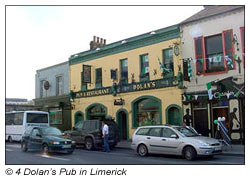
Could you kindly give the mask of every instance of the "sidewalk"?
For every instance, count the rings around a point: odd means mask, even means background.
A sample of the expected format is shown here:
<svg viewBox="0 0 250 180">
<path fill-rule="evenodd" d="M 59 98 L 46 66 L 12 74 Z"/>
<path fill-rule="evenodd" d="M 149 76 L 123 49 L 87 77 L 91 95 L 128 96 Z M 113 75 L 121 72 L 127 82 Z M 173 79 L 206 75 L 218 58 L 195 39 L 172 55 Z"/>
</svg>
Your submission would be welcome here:
<svg viewBox="0 0 250 180">
<path fill-rule="evenodd" d="M 245 156 L 245 145 L 232 145 L 232 147 L 228 146 L 229 147 L 224 146 L 223 149 L 222 155 L 233 156 Z M 123 140 L 124 141 L 119 142 L 116 147 L 118 148 L 127 149 L 131 149 L 131 141 L 127 141 Z"/>
</svg>

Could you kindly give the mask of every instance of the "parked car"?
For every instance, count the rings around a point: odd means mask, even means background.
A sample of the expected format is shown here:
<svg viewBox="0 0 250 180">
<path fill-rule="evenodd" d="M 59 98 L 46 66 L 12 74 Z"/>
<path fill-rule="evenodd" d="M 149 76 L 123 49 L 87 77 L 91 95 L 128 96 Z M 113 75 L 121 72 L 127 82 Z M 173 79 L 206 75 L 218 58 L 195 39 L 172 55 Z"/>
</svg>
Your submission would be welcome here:
<svg viewBox="0 0 250 180">
<path fill-rule="evenodd" d="M 51 152 L 65 152 L 70 154 L 74 152 L 75 146 L 75 142 L 69 139 L 65 138 L 63 133 L 58 129 L 54 127 L 28 127 L 24 133 L 21 140 L 21 148 L 24 153 L 30 149 L 37 150 L 41 150 L 45 153 L 47 154 Z"/>
<path fill-rule="evenodd" d="M 194 130 L 187 127 L 177 126 L 165 126 L 148 126 L 138 127 L 134 134 L 133 134 L 131 147 L 141 156 L 145 156 L 149 153 L 165 154 L 174 155 L 180 155 L 189 160 L 194 160 L 198 156 L 211 156 L 218 154 L 222 152 L 222 147 L 221 143 L 217 140 L 212 138 L 206 137 L 200 135 Z"/>
<path fill-rule="evenodd" d="M 75 144 L 80 144 L 84 145 L 87 150 L 97 149 L 102 147 L 104 143 L 103 141 L 102 128 L 102 121 L 104 121 L 109 127 L 109 137 L 108 141 L 111 149 L 112 148 L 116 146 L 116 145 L 120 140 L 119 130 L 117 125 L 114 120 L 108 119 L 104 119 L 106 120 L 86 120 L 78 122 L 73 129 L 73 130 L 64 132 L 67 137 L 75 141 L 77 143 Z"/>
</svg>

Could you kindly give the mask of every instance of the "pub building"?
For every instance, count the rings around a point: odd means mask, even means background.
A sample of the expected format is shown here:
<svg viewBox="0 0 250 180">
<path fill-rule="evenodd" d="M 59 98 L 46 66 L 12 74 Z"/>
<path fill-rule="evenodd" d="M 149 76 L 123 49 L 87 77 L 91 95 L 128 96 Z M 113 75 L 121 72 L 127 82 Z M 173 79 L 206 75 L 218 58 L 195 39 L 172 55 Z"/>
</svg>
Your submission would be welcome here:
<svg viewBox="0 0 250 180">
<path fill-rule="evenodd" d="M 181 125 L 183 113 L 182 106 L 183 83 L 181 45 L 180 34 L 179 27 L 175 25 L 122 40 L 106 45 L 106 40 L 95 36 L 90 44 L 90 50 L 75 54 L 69 58 L 70 85 L 72 108 L 72 127 L 80 120 L 112 118 L 117 122 L 120 129 L 121 139 L 131 139 L 133 133 L 138 126 L 164 124 L 170 124 Z"/>
<path fill-rule="evenodd" d="M 184 64 L 188 64 L 191 75 L 188 79 L 184 79 L 183 104 L 184 113 L 189 108 L 192 116 L 192 124 L 199 133 L 206 136 L 215 137 L 216 131 L 216 126 L 213 121 L 221 117 L 226 117 L 225 124 L 228 130 L 233 143 L 244 143 L 245 117 L 245 43 L 244 6 L 204 6 L 204 9 L 180 23 L 180 30 L 182 33 L 182 55 Z"/>
</svg>

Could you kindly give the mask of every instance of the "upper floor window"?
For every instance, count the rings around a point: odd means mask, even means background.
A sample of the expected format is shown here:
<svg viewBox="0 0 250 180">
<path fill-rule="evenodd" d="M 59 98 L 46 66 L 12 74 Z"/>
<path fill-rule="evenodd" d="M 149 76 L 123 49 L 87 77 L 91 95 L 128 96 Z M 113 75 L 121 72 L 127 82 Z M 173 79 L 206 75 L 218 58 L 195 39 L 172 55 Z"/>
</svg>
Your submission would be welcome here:
<svg viewBox="0 0 250 180">
<path fill-rule="evenodd" d="M 126 59 L 124 59 L 120 61 L 120 67 L 121 71 L 120 69 L 121 75 L 120 73 L 121 79 L 121 83 L 123 84 L 127 84 L 128 82 L 128 60 Z"/>
<path fill-rule="evenodd" d="M 195 49 L 196 67 L 197 73 L 198 75 L 202 74 L 217 73 L 226 72 L 229 70 L 235 69 L 234 51 L 233 40 L 233 35 L 232 30 L 227 30 L 229 31 L 224 31 L 220 34 L 215 35 L 206 37 L 201 37 L 195 38 Z"/>
<path fill-rule="evenodd" d="M 148 81 L 149 79 L 149 63 L 148 54 L 144 54 L 146 55 L 141 55 L 140 58 L 140 65 L 141 69 L 140 76 L 140 81 Z"/>
<path fill-rule="evenodd" d="M 173 56 L 173 50 L 174 49 L 171 48 L 163 50 L 163 63 L 164 67 L 168 70 L 164 71 L 164 77 L 168 76 L 172 76 L 174 75 L 174 71 Z"/>
<path fill-rule="evenodd" d="M 222 58 L 223 54 L 222 39 L 222 35 L 220 34 L 221 35 L 217 35 L 205 38 L 205 46 L 206 62 L 206 72 L 210 72 L 225 71 L 225 65 L 224 58 Z"/>
<path fill-rule="evenodd" d="M 102 86 L 102 68 L 98 68 L 97 70 L 96 68 L 95 77 L 95 81 L 96 79 L 95 83 L 95 87 L 97 88 L 101 88 Z"/>
<path fill-rule="evenodd" d="M 243 67 L 245 67 L 245 27 L 241 27 L 240 30 L 241 40 L 242 52 L 243 56 L 242 54 L 243 62 Z"/>
<path fill-rule="evenodd" d="M 56 95 L 62 95 L 63 93 L 63 83 L 62 76 L 57 76 L 56 79 Z"/>
</svg>

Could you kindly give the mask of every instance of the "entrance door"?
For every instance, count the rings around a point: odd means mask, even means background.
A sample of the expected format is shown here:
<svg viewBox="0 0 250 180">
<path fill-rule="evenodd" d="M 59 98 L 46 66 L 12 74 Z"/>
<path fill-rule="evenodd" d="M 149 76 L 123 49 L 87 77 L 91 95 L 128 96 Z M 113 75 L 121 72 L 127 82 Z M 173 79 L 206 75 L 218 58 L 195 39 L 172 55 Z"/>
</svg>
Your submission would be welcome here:
<svg viewBox="0 0 250 180">
<path fill-rule="evenodd" d="M 208 118 L 208 113 L 207 109 L 197 109 L 199 110 L 194 110 L 194 127 L 195 129 L 198 133 L 203 135 L 204 136 L 209 136 Z"/>
<path fill-rule="evenodd" d="M 122 140 L 127 140 L 127 116 L 126 112 L 122 111 L 121 110 L 118 114 L 118 124 L 120 132 L 120 136 Z"/>
<path fill-rule="evenodd" d="M 224 108 L 213 108 L 213 118 L 211 123 L 213 124 L 213 133 L 213 134 L 215 138 L 215 134 L 217 126 L 218 125 L 216 125 L 212 122 L 214 122 L 214 120 L 218 119 L 218 117 L 225 117 L 226 119 L 225 124 L 227 129 L 229 130 L 230 124 L 228 120 L 228 108 L 226 107 L 222 107 Z"/>
<path fill-rule="evenodd" d="M 181 120 L 180 113 L 179 109 L 175 107 L 171 107 L 168 111 L 168 123 L 171 125 L 181 125 Z"/>
<path fill-rule="evenodd" d="M 75 115 L 75 126 L 79 121 L 83 121 L 83 114 L 79 112 L 78 111 Z"/>
</svg>

